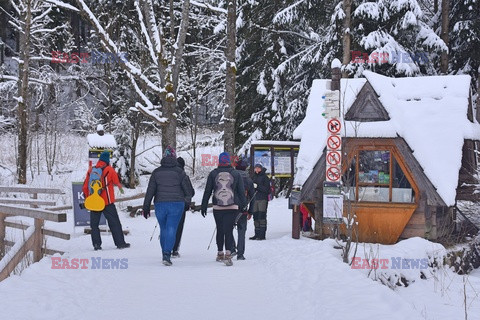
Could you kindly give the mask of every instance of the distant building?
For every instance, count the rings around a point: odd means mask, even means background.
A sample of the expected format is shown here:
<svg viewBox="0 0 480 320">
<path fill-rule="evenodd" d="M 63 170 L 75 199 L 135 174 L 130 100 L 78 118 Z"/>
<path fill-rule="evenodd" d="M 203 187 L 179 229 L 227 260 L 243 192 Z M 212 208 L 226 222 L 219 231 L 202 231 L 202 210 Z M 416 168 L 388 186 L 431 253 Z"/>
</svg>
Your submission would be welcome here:
<svg viewBox="0 0 480 320">
<path fill-rule="evenodd" d="M 95 165 L 97 162 L 100 155 L 104 150 L 108 150 L 112 152 L 117 146 L 114 136 L 110 134 L 105 134 L 103 125 L 99 124 L 97 127 L 97 133 L 87 134 L 87 139 L 89 147 L 89 161 L 91 161 L 91 165 Z"/>
</svg>

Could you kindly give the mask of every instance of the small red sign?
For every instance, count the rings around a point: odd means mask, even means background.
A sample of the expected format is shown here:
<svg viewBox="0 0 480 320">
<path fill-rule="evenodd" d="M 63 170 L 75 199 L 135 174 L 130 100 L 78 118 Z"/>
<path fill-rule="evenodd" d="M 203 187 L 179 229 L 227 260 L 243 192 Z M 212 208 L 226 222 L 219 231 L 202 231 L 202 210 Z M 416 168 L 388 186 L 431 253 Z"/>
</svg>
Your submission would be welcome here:
<svg viewBox="0 0 480 320">
<path fill-rule="evenodd" d="M 336 134 L 340 132 L 341 126 L 341 122 L 337 119 L 330 119 L 327 126 L 328 131 L 332 134 Z"/>
<path fill-rule="evenodd" d="M 340 169 L 337 167 L 329 167 L 326 172 L 326 175 L 327 181 L 334 181 L 332 182 L 340 181 L 341 173 L 340 174 Z"/>
<path fill-rule="evenodd" d="M 336 150 L 340 148 L 341 146 L 341 138 L 340 136 L 332 135 L 334 136 L 329 136 L 327 140 L 327 148 L 330 150 Z"/>
<path fill-rule="evenodd" d="M 326 156 L 327 163 L 332 166 L 336 166 L 340 164 L 341 160 L 341 155 L 339 152 L 335 151 L 329 151 Z"/>
</svg>

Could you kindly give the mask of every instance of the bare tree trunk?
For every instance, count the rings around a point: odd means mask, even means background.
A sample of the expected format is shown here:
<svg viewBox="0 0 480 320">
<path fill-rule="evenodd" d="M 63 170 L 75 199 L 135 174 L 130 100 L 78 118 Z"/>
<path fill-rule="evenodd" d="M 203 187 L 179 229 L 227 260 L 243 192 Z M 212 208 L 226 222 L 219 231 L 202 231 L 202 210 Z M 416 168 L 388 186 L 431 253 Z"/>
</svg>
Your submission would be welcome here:
<svg viewBox="0 0 480 320">
<path fill-rule="evenodd" d="M 442 21 L 441 38 L 445 43 L 448 48 L 449 44 L 449 0 L 442 0 Z M 448 51 L 442 51 L 441 56 L 441 71 L 444 75 L 448 73 Z"/>
<path fill-rule="evenodd" d="M 141 116 L 139 113 L 136 117 L 132 131 L 132 147 L 130 163 L 129 184 L 130 189 L 131 188 L 135 188 L 136 184 L 136 176 L 135 172 L 136 160 L 136 149 L 140 133 L 140 128 Z"/>
<path fill-rule="evenodd" d="M 434 0 L 434 13 L 437 13 L 438 11 L 438 0 Z"/>
<path fill-rule="evenodd" d="M 168 145 L 176 149 L 176 139 L 177 119 L 176 115 L 177 101 L 177 94 L 181 64 L 183 60 L 183 54 L 189 21 L 189 15 L 190 1 L 188 0 L 183 1 L 182 13 L 182 17 L 176 40 L 175 41 L 174 26 L 171 27 L 171 42 L 176 44 L 172 46 L 172 56 L 171 71 L 167 71 L 165 77 L 165 88 L 167 92 L 166 96 L 162 101 L 162 115 L 169 120 L 166 124 L 162 126 L 162 147 L 164 151 Z M 173 3 L 170 2 L 171 6 L 171 10 L 173 10 Z M 171 24 L 175 23 L 172 19 Z M 164 63 L 164 59 L 160 60 Z"/>
<path fill-rule="evenodd" d="M 26 0 L 25 4 L 26 8 L 25 13 L 22 13 L 21 20 L 24 24 L 20 36 L 20 44 L 21 48 L 20 52 L 19 75 L 18 91 L 20 100 L 19 98 L 17 109 L 18 121 L 18 149 L 17 168 L 18 184 L 26 184 L 27 180 L 26 176 L 28 152 L 27 153 L 28 141 L 28 118 L 27 111 L 30 97 L 28 88 L 29 82 L 29 68 L 30 46 L 31 10 L 31 0 Z"/>
<path fill-rule="evenodd" d="M 236 0 L 231 0 L 228 5 L 227 28 L 227 42 L 225 56 L 226 54 L 226 90 L 224 120 L 224 150 L 233 155 L 235 151 L 235 95 L 236 73 L 235 55 L 236 47 Z"/>
<path fill-rule="evenodd" d="M 351 60 L 350 49 L 351 51 L 351 18 L 352 0 L 343 0 L 343 7 L 345 14 L 344 22 L 343 27 L 343 57 L 342 62 L 343 66 L 347 66 Z M 349 74 L 345 71 L 342 72 L 342 77 L 347 78 Z"/>
</svg>

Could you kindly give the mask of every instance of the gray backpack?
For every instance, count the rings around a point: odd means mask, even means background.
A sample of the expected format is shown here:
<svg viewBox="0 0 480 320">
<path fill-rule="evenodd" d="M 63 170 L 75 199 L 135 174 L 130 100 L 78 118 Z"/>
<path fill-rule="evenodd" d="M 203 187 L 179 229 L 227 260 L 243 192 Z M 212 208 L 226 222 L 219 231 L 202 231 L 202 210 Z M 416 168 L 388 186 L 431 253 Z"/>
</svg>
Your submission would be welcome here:
<svg viewBox="0 0 480 320">
<path fill-rule="evenodd" d="M 215 197 L 217 206 L 230 206 L 235 204 L 234 200 L 235 194 L 233 188 L 234 182 L 234 178 L 230 171 L 219 171 L 215 178 L 215 183 L 213 196 Z"/>
</svg>

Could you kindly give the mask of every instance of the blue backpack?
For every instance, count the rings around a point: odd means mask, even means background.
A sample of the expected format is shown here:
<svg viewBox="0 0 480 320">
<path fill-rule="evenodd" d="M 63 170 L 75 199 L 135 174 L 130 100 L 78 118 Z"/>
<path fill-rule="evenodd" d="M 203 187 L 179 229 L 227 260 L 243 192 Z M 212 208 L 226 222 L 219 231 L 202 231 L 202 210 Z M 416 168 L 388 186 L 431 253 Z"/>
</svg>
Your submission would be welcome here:
<svg viewBox="0 0 480 320">
<path fill-rule="evenodd" d="M 103 171 L 104 167 L 93 167 L 90 173 L 88 185 L 89 189 L 89 193 L 90 195 L 93 194 L 94 190 L 92 187 L 94 185 L 98 184 L 102 187 L 99 189 L 98 190 L 98 194 L 100 194 L 104 186 L 103 185 L 101 181 Z"/>
</svg>

